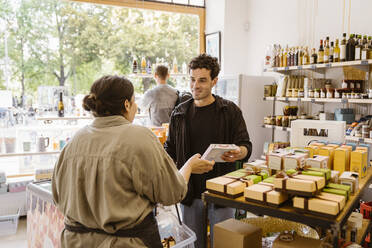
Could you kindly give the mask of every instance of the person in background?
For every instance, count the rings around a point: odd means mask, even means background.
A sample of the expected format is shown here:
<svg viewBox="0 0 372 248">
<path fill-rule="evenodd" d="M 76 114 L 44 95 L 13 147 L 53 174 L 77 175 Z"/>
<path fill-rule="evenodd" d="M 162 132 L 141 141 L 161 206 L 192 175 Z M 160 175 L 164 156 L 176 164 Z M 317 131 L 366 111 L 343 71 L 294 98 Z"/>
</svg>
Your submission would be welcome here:
<svg viewBox="0 0 372 248">
<path fill-rule="evenodd" d="M 168 68 L 163 65 L 158 65 L 155 70 L 155 78 L 157 86 L 152 89 L 147 91 L 144 96 L 141 104 L 140 108 L 146 112 L 148 111 L 152 126 L 160 126 L 164 123 L 169 123 L 170 115 L 174 108 L 178 98 L 178 91 L 172 87 L 167 84 L 167 80 L 169 77 Z"/>
<path fill-rule="evenodd" d="M 65 228 L 61 235 L 61 247 L 98 247 L 102 248 L 115 247 L 137 248 L 142 247 L 162 248 L 157 224 L 153 212 L 155 204 L 171 205 L 181 201 L 187 193 L 187 183 L 192 171 L 208 172 L 213 168 L 214 163 L 201 159 L 197 156 L 190 157 L 179 171 L 173 161 L 166 152 L 155 135 L 147 128 L 131 124 L 138 109 L 134 97 L 134 89 L 132 84 L 128 79 L 117 76 L 104 76 L 93 83 L 89 95 L 85 96 L 83 103 L 84 110 L 91 111 L 95 118 L 91 124 L 79 130 L 61 152 L 53 173 L 52 186 L 53 199 L 58 209 L 65 215 Z"/>
<path fill-rule="evenodd" d="M 251 156 L 252 147 L 244 120 L 240 109 L 232 102 L 212 94 L 212 88 L 217 84 L 220 68 L 217 59 L 206 54 L 202 54 L 197 57 L 193 58 L 189 64 L 189 70 L 191 78 L 190 87 L 193 98 L 190 99 L 178 105 L 172 113 L 169 128 L 169 135 L 164 145 L 167 152 L 174 160 L 179 168 L 191 157 L 195 154 L 203 154 L 210 144 L 236 144 L 240 149 L 227 152 L 221 157 L 227 163 L 216 163 L 212 171 L 206 173 L 196 174 L 192 174 L 188 183 L 188 190 L 186 198 L 182 201 L 183 215 L 185 224 L 191 228 L 197 235 L 196 248 L 204 247 L 205 238 L 203 234 L 202 218 L 203 204 L 201 199 L 201 195 L 206 189 L 206 180 L 224 175 L 236 169 L 234 162 L 239 160 L 246 161 Z M 213 211 L 209 211 L 209 221 L 211 228 L 211 243 L 213 248 L 213 226 L 214 224 L 234 216 L 234 210 L 230 208 L 216 208 L 211 204 Z"/>
</svg>

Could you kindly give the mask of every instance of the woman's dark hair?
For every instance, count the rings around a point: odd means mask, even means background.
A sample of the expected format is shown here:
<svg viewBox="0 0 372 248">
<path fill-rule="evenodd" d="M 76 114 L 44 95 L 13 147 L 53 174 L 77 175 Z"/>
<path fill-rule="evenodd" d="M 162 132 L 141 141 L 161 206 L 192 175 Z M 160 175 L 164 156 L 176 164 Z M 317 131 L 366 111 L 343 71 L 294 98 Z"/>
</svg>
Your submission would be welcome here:
<svg viewBox="0 0 372 248">
<path fill-rule="evenodd" d="M 192 59 L 190 63 L 189 64 L 189 70 L 201 69 L 206 68 L 204 69 L 210 70 L 210 75 L 212 80 L 216 78 L 218 75 L 220 71 L 220 66 L 217 58 L 211 56 L 204 53 L 205 54 L 200 54 L 200 55 Z"/>
<path fill-rule="evenodd" d="M 88 111 L 92 111 L 93 115 L 99 117 L 109 116 L 116 115 L 121 115 L 126 112 L 124 103 L 126 99 L 130 102 L 132 97 L 134 93 L 134 89 L 132 84 L 129 80 L 124 77 L 115 76 L 107 75 L 109 76 L 104 76 L 94 82 L 90 90 L 90 94 L 85 96 L 83 100 L 83 108 Z"/>
</svg>

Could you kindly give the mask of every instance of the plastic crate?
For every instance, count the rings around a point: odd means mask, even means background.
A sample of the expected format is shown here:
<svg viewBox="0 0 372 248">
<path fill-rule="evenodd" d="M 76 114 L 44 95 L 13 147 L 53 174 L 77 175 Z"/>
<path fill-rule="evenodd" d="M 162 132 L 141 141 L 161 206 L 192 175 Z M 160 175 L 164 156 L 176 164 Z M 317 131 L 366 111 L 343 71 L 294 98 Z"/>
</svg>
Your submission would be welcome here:
<svg viewBox="0 0 372 248">
<path fill-rule="evenodd" d="M 175 246 L 171 247 L 174 248 L 194 248 L 194 243 L 196 240 L 196 234 L 184 224 L 183 223 L 181 231 L 179 235 L 181 236 L 183 240 L 179 242 L 177 242 Z"/>
<path fill-rule="evenodd" d="M 10 209 L 5 208 L 4 209 L 0 209 L 0 236 L 16 234 L 18 225 L 19 217 L 19 209 L 9 208 Z"/>
</svg>

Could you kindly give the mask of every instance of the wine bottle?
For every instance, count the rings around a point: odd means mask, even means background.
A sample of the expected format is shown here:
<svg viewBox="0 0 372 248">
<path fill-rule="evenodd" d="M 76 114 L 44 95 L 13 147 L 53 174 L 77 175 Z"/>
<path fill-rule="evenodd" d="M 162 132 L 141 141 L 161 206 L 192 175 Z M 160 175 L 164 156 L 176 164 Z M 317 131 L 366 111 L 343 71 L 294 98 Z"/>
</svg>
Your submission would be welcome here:
<svg viewBox="0 0 372 248">
<path fill-rule="evenodd" d="M 64 117 L 64 111 L 63 96 L 63 92 L 60 92 L 60 96 L 58 104 L 58 117 Z"/>
</svg>

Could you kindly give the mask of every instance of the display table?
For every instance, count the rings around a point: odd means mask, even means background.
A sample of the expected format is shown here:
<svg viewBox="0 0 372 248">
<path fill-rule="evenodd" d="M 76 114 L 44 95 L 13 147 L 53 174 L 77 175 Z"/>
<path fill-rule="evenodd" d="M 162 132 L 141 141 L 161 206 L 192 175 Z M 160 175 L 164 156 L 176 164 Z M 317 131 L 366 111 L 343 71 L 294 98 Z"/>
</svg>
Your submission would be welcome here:
<svg viewBox="0 0 372 248">
<path fill-rule="evenodd" d="M 51 181 L 43 181 L 45 182 L 32 183 L 27 186 L 27 237 L 28 247 L 41 247 L 60 248 L 60 237 L 61 233 L 64 228 L 64 219 L 63 215 L 55 206 L 53 202 L 51 188 Z"/>
<path fill-rule="evenodd" d="M 210 203 L 219 205 L 248 211 L 258 215 L 265 215 L 284 219 L 304 224 L 316 228 L 324 230 L 327 229 L 331 229 L 334 237 L 334 247 L 337 247 L 338 239 L 338 235 L 341 228 L 346 222 L 352 211 L 359 205 L 359 201 L 364 190 L 368 188 L 372 182 L 372 168 L 368 168 L 366 177 L 359 180 L 359 191 L 352 195 L 350 197 L 344 208 L 336 217 L 332 218 L 321 217 L 317 215 L 300 212 L 294 209 L 291 200 L 286 201 L 283 206 L 279 207 L 268 206 L 263 204 L 248 202 L 244 199 L 244 196 L 234 199 L 229 198 L 211 193 L 207 191 L 201 196 L 204 203 L 204 216 L 203 220 L 204 230 L 204 237 L 207 237 L 207 227 L 208 205 Z M 357 240 L 358 243 L 362 243 L 367 233 L 372 231 L 371 228 L 371 222 L 367 220 L 364 220 L 362 229 L 364 233 L 357 236 L 361 240 Z"/>
</svg>

